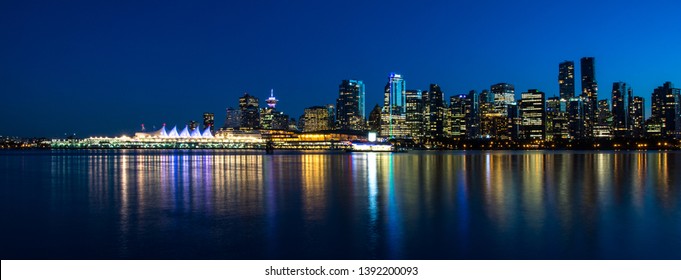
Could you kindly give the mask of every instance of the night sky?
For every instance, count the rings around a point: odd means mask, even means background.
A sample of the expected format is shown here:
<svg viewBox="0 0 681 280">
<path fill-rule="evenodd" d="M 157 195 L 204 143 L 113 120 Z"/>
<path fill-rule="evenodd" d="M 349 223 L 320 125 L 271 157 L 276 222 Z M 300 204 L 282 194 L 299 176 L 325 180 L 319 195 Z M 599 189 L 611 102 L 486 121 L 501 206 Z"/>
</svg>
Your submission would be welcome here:
<svg viewBox="0 0 681 280">
<path fill-rule="evenodd" d="M 474 89 L 480 91 L 499 81 L 515 84 L 517 94 L 535 87 L 551 96 L 558 95 L 557 75 L 559 62 L 573 60 L 579 70 L 579 59 L 584 56 L 595 56 L 600 98 L 609 98 L 613 81 L 625 81 L 649 103 L 652 90 L 667 81 L 681 87 L 681 1 L 559 1 L 391 1 L 218 1 L 214 2 L 144 1 L 4 1 L 0 1 L 0 135 L 58 137 L 70 132 L 82 136 L 115 136 L 134 133 L 143 123 L 149 128 L 163 124 L 183 126 L 190 120 L 200 121 L 203 111 L 215 112 L 217 126 L 222 126 L 227 106 L 238 107 L 238 99 L 245 91 L 260 98 L 262 107 L 272 87 L 280 102 L 277 108 L 298 119 L 305 107 L 334 103 L 342 79 L 360 79 L 366 83 L 366 112 L 381 101 L 389 72 L 402 73 L 408 89 L 427 89 L 430 83 L 439 83 L 447 97 Z M 576 78 L 577 92 L 582 83 Z"/>
</svg>

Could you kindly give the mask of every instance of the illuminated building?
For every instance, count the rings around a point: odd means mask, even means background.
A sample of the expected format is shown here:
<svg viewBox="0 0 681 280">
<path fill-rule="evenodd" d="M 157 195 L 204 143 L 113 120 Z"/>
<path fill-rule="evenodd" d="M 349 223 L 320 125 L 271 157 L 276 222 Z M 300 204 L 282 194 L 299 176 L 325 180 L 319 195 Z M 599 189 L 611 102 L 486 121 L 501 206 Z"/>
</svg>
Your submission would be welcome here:
<svg viewBox="0 0 681 280">
<path fill-rule="evenodd" d="M 273 89 L 271 89 L 271 93 L 269 98 L 267 100 L 266 98 L 266 103 L 268 107 L 268 108 L 275 109 L 276 105 L 277 104 L 279 100 L 276 99 L 273 95 Z"/>
<path fill-rule="evenodd" d="M 546 118 L 545 111 L 545 93 L 532 88 L 527 92 L 523 92 L 521 96 L 520 106 L 520 110 L 522 122 L 521 127 L 521 139 L 526 140 L 545 140 L 545 122 Z"/>
<path fill-rule="evenodd" d="M 241 112 L 241 121 L 240 128 L 246 130 L 260 129 L 259 103 L 259 99 L 246 93 L 239 99 L 239 108 Z"/>
<path fill-rule="evenodd" d="M 639 96 L 634 96 L 630 104 L 629 111 L 630 122 L 629 120 L 630 127 L 631 137 L 636 138 L 640 138 L 644 137 L 645 133 L 645 129 L 644 125 L 645 119 L 645 106 L 644 98 Z"/>
<path fill-rule="evenodd" d="M 405 98 L 406 94 L 405 85 L 405 81 L 400 74 L 391 73 L 389 80 L 385 88 L 384 101 L 384 106 L 381 115 L 381 126 L 380 135 L 385 137 L 394 138 L 405 138 L 409 137 L 409 129 L 406 123 L 406 117 Z"/>
<path fill-rule="evenodd" d="M 569 138 L 571 139 L 582 140 L 586 138 L 585 126 L 584 119 L 584 103 L 582 97 L 574 97 L 569 99 L 566 107 L 567 109 Z"/>
<path fill-rule="evenodd" d="M 457 140 L 462 140 L 466 138 L 466 102 L 467 96 L 463 94 L 459 95 L 453 96 L 450 97 L 449 131 L 448 129 L 449 133 L 447 136 L 453 138 Z"/>
<path fill-rule="evenodd" d="M 567 100 L 571 98 L 575 97 L 574 69 L 574 61 L 565 61 L 559 64 L 558 84 L 559 82 L 559 93 L 560 99 Z"/>
<path fill-rule="evenodd" d="M 224 124 L 222 128 L 225 129 L 234 129 L 240 127 L 241 123 L 241 111 L 235 109 L 231 107 L 230 107 L 226 109 L 226 115 Z"/>
<path fill-rule="evenodd" d="M 606 99 L 598 100 L 597 120 L 594 126 L 593 133 L 593 138 L 613 138 L 612 127 L 612 121 L 613 119 L 608 100 Z"/>
<path fill-rule="evenodd" d="M 622 82 L 613 82 L 612 97 L 611 96 L 612 104 L 613 128 L 615 137 L 620 138 L 629 136 L 630 125 L 629 122 L 630 121 L 629 112 L 631 97 L 631 88 L 627 87 L 626 83 Z"/>
<path fill-rule="evenodd" d="M 671 82 L 665 82 L 663 85 L 655 89 L 652 95 L 651 113 L 651 121 L 660 125 L 660 137 L 667 138 L 681 138 L 681 92 L 680 88 L 674 88 Z"/>
<path fill-rule="evenodd" d="M 369 131 L 378 132 L 381 130 L 381 107 L 377 104 L 376 104 L 369 114 L 368 122 L 369 130 Z"/>
<path fill-rule="evenodd" d="M 341 130 L 365 130 L 365 87 L 362 81 L 356 80 L 343 80 L 339 87 L 339 96 L 336 102 L 336 118 L 337 128 Z"/>
<path fill-rule="evenodd" d="M 215 133 L 214 128 L 214 113 L 206 112 L 204 112 L 203 117 L 203 121 L 204 129 L 209 128 L 212 134 L 214 134 Z"/>
<path fill-rule="evenodd" d="M 593 135 L 593 131 L 597 121 L 598 101 L 597 97 L 598 88 L 595 73 L 595 58 L 591 57 L 585 57 L 580 60 L 581 72 L 581 80 L 582 92 L 581 96 L 584 103 L 584 120 L 586 138 L 592 139 Z"/>
<path fill-rule="evenodd" d="M 197 126 L 199 125 L 197 121 L 191 120 L 193 121 L 190 121 L 188 125 L 190 130 L 194 130 L 199 127 Z"/>
<path fill-rule="evenodd" d="M 314 106 L 305 109 L 303 118 L 304 122 L 303 132 L 313 132 L 329 130 L 332 128 L 329 125 L 329 112 L 327 107 L 321 106 Z"/>
<path fill-rule="evenodd" d="M 471 90 L 466 98 L 466 122 L 467 126 L 466 131 L 467 135 L 466 139 L 476 139 L 480 137 L 480 117 L 479 96 L 475 90 Z"/>
<path fill-rule="evenodd" d="M 430 84 L 429 90 L 423 93 L 424 97 L 424 103 L 425 130 L 424 132 L 426 137 L 430 139 L 439 139 L 444 137 L 444 124 L 445 110 L 446 108 L 444 100 L 444 94 L 438 84 Z"/>
<path fill-rule="evenodd" d="M 559 97 L 549 97 L 546 102 L 546 140 L 551 141 L 567 140 L 569 136 L 567 111 L 563 108 L 565 105 Z"/>
<path fill-rule="evenodd" d="M 424 136 L 424 105 L 422 91 L 420 90 L 406 90 L 406 102 L 405 106 L 406 116 L 406 122 L 409 129 L 409 136 L 413 139 L 421 140 Z"/>
</svg>

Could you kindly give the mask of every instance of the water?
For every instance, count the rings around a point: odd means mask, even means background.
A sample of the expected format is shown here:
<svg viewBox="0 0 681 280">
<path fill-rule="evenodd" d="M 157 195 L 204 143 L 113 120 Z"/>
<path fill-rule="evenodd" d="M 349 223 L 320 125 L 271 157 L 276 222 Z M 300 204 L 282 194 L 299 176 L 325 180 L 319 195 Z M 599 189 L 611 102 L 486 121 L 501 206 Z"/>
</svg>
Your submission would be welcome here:
<svg viewBox="0 0 681 280">
<path fill-rule="evenodd" d="M 93 150 L 89 151 L 0 151 L 1 233 L 1 259 L 681 259 L 681 152 L 416 152 L 393 154 L 289 153 L 266 155 L 256 151 L 169 151 Z"/>
</svg>

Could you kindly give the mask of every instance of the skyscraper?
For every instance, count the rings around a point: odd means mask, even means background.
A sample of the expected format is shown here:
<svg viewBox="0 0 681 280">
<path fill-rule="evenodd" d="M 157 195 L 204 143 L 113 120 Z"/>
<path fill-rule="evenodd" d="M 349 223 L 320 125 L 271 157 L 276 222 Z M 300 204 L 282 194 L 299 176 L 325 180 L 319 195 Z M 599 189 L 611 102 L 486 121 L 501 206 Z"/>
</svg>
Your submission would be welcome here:
<svg viewBox="0 0 681 280">
<path fill-rule="evenodd" d="M 479 96 L 475 90 L 471 90 L 466 97 L 466 122 L 467 126 L 466 129 L 467 139 L 476 139 L 480 137 L 480 119 Z"/>
<path fill-rule="evenodd" d="M 584 101 L 584 117 L 585 133 L 587 138 L 593 138 L 593 130 L 597 121 L 598 101 L 597 93 L 598 89 L 595 71 L 595 57 L 584 57 L 580 59 L 581 75 L 581 81 L 582 91 L 581 96 Z"/>
<path fill-rule="evenodd" d="M 634 96 L 631 103 L 629 107 L 630 127 L 631 137 L 636 138 L 640 138 L 644 137 L 645 131 L 644 123 L 645 121 L 645 105 L 644 98 L 639 96 Z"/>
<path fill-rule="evenodd" d="M 339 96 L 336 102 L 336 121 L 339 129 L 344 130 L 364 130 L 365 128 L 365 92 L 365 87 L 362 81 L 356 80 L 343 80 L 339 87 Z"/>
<path fill-rule="evenodd" d="M 628 137 L 630 135 L 629 131 L 630 127 L 629 120 L 630 122 L 629 111 L 630 105 L 629 103 L 631 99 L 630 95 L 631 89 L 627 87 L 627 84 L 623 82 L 613 82 L 612 94 L 611 101 L 612 99 L 612 104 L 613 126 L 614 136 L 618 138 Z"/>
<path fill-rule="evenodd" d="M 426 130 L 425 133 L 427 138 L 434 139 L 444 138 L 444 123 L 445 109 L 444 94 L 438 84 L 430 84 L 429 90 L 427 92 L 424 99 L 426 112 L 425 117 Z"/>
<path fill-rule="evenodd" d="M 400 74 L 391 73 L 389 77 L 389 82 L 385 85 L 384 106 L 381 115 L 381 136 L 384 136 L 392 138 L 405 138 L 409 136 L 409 130 L 406 124 L 406 111 L 405 104 L 406 98 L 405 81 Z"/>
<path fill-rule="evenodd" d="M 655 89 L 652 95 L 651 121 L 660 125 L 661 138 L 672 138 L 676 137 L 681 138 L 681 90 L 678 88 L 674 88 L 671 82 L 665 82 L 663 85 Z"/>
<path fill-rule="evenodd" d="M 227 108 L 226 109 L 226 114 L 225 121 L 223 127 L 223 129 L 232 129 L 240 127 L 241 123 L 241 111 L 235 109 L 231 107 Z"/>
<path fill-rule="evenodd" d="M 211 132 L 211 134 L 215 135 L 214 124 L 214 113 L 206 112 L 204 112 L 203 117 L 203 121 L 204 129 L 209 127 Z"/>
<path fill-rule="evenodd" d="M 545 99 L 545 93 L 531 88 L 528 92 L 523 92 L 521 97 L 520 106 L 520 110 L 522 122 L 521 129 L 521 138 L 524 140 L 545 140 L 545 124 L 546 120 Z"/>
<path fill-rule="evenodd" d="M 239 108 L 241 112 L 241 123 L 240 127 L 247 130 L 258 129 L 260 128 L 259 102 L 258 98 L 252 96 L 247 93 L 243 93 L 245 94 L 239 99 Z"/>
<path fill-rule="evenodd" d="M 406 122 L 410 132 L 410 137 L 416 141 L 420 141 L 424 136 L 424 102 L 422 92 L 421 90 L 406 90 Z"/>
<path fill-rule="evenodd" d="M 450 97 L 450 114 L 451 118 L 450 125 L 449 134 L 448 136 L 457 140 L 463 140 L 466 136 L 466 101 L 467 97 L 465 94 L 463 94 Z"/>
<path fill-rule="evenodd" d="M 558 84 L 559 82 L 559 98 L 566 101 L 575 96 L 574 70 L 574 61 L 565 61 L 559 64 Z"/>
<path fill-rule="evenodd" d="M 315 106 L 304 109 L 304 123 L 303 132 L 309 132 L 326 130 L 330 130 L 329 123 L 329 117 L 330 117 L 328 108 L 324 106 Z"/>
</svg>

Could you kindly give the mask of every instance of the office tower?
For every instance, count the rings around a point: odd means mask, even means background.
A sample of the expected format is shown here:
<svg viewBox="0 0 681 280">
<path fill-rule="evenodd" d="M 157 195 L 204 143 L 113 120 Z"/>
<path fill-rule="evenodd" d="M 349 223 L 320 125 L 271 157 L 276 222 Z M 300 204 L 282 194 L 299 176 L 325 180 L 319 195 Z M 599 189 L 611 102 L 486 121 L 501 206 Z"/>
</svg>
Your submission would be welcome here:
<svg viewBox="0 0 681 280">
<path fill-rule="evenodd" d="M 507 109 L 509 121 L 508 130 L 509 136 L 511 140 L 516 141 L 521 138 L 521 131 L 522 119 L 520 115 L 520 111 L 518 103 L 513 103 L 508 105 Z"/>
<path fill-rule="evenodd" d="M 526 140 L 545 140 L 545 123 L 546 119 L 545 102 L 545 93 L 535 89 L 531 89 L 526 92 L 523 92 L 521 96 L 520 106 L 520 110 L 522 122 L 521 129 L 521 139 Z"/>
<path fill-rule="evenodd" d="M 239 108 L 241 112 L 241 123 L 240 125 L 241 129 L 249 130 L 258 129 L 260 128 L 259 102 L 258 98 L 252 96 L 247 93 L 243 93 L 245 94 L 239 98 Z"/>
<path fill-rule="evenodd" d="M 379 132 L 381 129 L 381 107 L 377 104 L 376 104 L 369 114 L 368 121 L 368 123 L 369 131 L 374 132 Z"/>
<path fill-rule="evenodd" d="M 192 131 L 196 129 L 199 125 L 197 121 L 196 121 L 193 120 L 188 123 L 189 130 Z"/>
<path fill-rule="evenodd" d="M 466 138 L 466 103 L 467 97 L 464 93 L 460 95 L 452 96 L 450 98 L 450 123 L 449 134 L 447 136 L 456 140 L 462 140 Z"/>
<path fill-rule="evenodd" d="M 507 116 L 507 106 L 510 104 L 515 103 L 515 90 L 513 84 L 503 83 L 499 83 L 491 86 L 491 93 L 493 98 L 494 106 L 494 112 L 503 116 Z"/>
<path fill-rule="evenodd" d="M 681 107 L 681 90 L 678 88 L 674 88 L 671 82 L 665 82 L 663 85 L 655 89 L 652 95 L 651 110 L 651 122 L 659 124 L 660 128 L 660 137 L 667 138 L 672 138 L 676 137 L 681 138 Z"/>
<path fill-rule="evenodd" d="M 466 139 L 476 139 L 480 138 L 480 118 L 479 95 L 475 90 L 471 90 L 468 94 L 466 98 L 466 122 L 467 126 L 466 131 L 467 135 Z"/>
<path fill-rule="evenodd" d="M 594 126 L 594 138 L 613 138 L 612 126 L 613 120 L 612 114 L 610 109 L 610 105 L 607 99 L 603 99 L 598 101 L 597 116 L 597 120 Z"/>
<path fill-rule="evenodd" d="M 315 106 L 304 109 L 304 113 L 303 120 L 304 118 L 304 123 L 303 132 L 311 132 L 327 130 L 331 129 L 329 126 L 329 117 L 330 117 L 328 108 L 324 106 Z"/>
<path fill-rule="evenodd" d="M 235 109 L 231 107 L 227 108 L 226 109 L 226 115 L 224 124 L 222 128 L 225 129 L 230 129 L 238 128 L 241 124 L 241 111 Z"/>
<path fill-rule="evenodd" d="M 358 80 L 343 80 L 339 86 L 339 96 L 336 102 L 336 116 L 337 128 L 343 130 L 365 130 L 365 87 L 363 82 Z"/>
<path fill-rule="evenodd" d="M 595 58 L 591 57 L 585 57 L 580 60 L 581 72 L 581 81 L 582 91 L 581 96 L 584 103 L 584 115 L 585 137 L 590 139 L 593 138 L 593 133 L 594 127 L 597 121 L 598 102 L 597 95 L 598 88 L 595 73 Z"/>
<path fill-rule="evenodd" d="M 645 113 L 644 98 L 639 96 L 633 96 L 632 101 L 629 105 L 630 129 L 631 137 L 636 138 L 640 138 L 644 137 L 645 133 L 645 129 L 644 125 L 645 119 Z"/>
<path fill-rule="evenodd" d="M 424 92 L 425 114 L 425 136 L 430 139 L 439 139 L 444 138 L 444 127 L 445 107 L 444 94 L 438 84 L 430 84 L 428 92 Z"/>
<path fill-rule="evenodd" d="M 559 82 L 559 95 L 560 99 L 568 101 L 571 98 L 575 97 L 574 69 L 574 61 L 565 61 L 559 64 L 558 84 Z"/>
<path fill-rule="evenodd" d="M 203 117 L 203 121 L 204 129 L 209 128 L 212 135 L 215 135 L 214 124 L 214 113 L 206 112 L 204 112 Z"/>
<path fill-rule="evenodd" d="M 484 134 L 491 138 L 498 139 L 509 139 L 510 135 L 508 130 L 510 121 L 508 118 L 508 106 L 515 103 L 515 90 L 513 84 L 503 83 L 499 83 L 491 86 L 490 91 L 486 97 L 481 98 L 481 112 L 482 116 L 481 125 Z"/>
<path fill-rule="evenodd" d="M 406 124 L 406 120 L 405 95 L 406 97 L 405 81 L 400 74 L 391 73 L 389 77 L 389 82 L 385 85 L 384 106 L 381 115 L 381 128 L 380 135 L 391 138 L 407 138 L 409 135 L 409 130 Z"/>
<path fill-rule="evenodd" d="M 584 121 L 585 117 L 584 106 L 584 100 L 580 97 L 574 97 L 569 99 L 566 107 L 569 121 L 568 120 L 569 139 L 582 140 L 586 139 L 586 127 Z"/>
<path fill-rule="evenodd" d="M 627 87 L 626 83 L 622 82 L 613 82 L 612 95 L 611 99 L 612 101 L 613 129 L 615 138 L 620 138 L 627 137 L 630 135 L 629 131 L 630 127 L 629 120 L 630 122 L 629 112 L 631 96 L 630 97 L 631 89 Z"/>
<path fill-rule="evenodd" d="M 567 113 L 565 109 L 565 104 L 560 97 L 549 97 L 546 102 L 546 141 L 558 141 L 567 140 L 569 136 L 568 121 Z"/>
<path fill-rule="evenodd" d="M 424 137 L 425 126 L 424 123 L 424 104 L 423 95 L 421 90 L 406 90 L 406 122 L 409 129 L 409 136 L 416 141 L 421 141 Z"/>
<path fill-rule="evenodd" d="M 328 111 L 329 118 L 328 119 L 328 126 L 330 130 L 336 129 L 338 128 L 336 118 L 336 113 L 337 115 L 336 107 L 333 105 L 335 104 L 327 104 L 326 107 Z"/>
</svg>

